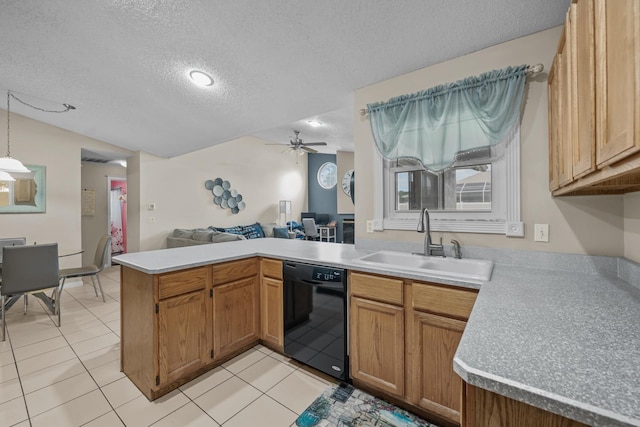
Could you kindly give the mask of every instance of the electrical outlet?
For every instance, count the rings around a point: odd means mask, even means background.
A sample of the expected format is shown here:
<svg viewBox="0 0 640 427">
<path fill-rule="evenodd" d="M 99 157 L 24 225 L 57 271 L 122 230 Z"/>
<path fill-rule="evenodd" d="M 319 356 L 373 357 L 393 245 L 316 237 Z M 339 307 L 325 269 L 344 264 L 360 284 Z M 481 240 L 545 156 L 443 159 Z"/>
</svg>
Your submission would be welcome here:
<svg viewBox="0 0 640 427">
<path fill-rule="evenodd" d="M 374 231 L 374 221 L 372 220 L 367 220 L 366 223 L 366 232 L 369 233 L 373 233 Z"/>
<path fill-rule="evenodd" d="M 150 211 L 152 211 L 156 209 L 156 204 L 154 203 L 150 203 L 147 205 L 147 209 Z"/>
<path fill-rule="evenodd" d="M 549 224 L 535 224 L 534 227 L 534 241 L 543 242 L 549 242 Z"/>
<path fill-rule="evenodd" d="M 150 216 L 147 218 L 147 222 L 150 223 L 154 223 L 156 222 L 156 218 L 152 216 Z"/>
</svg>

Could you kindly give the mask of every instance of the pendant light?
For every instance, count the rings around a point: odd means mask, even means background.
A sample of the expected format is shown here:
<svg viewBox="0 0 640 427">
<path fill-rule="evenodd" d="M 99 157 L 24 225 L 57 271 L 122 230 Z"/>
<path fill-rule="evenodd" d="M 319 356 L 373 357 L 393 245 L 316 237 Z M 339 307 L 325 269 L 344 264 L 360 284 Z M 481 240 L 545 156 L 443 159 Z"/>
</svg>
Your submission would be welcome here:
<svg viewBox="0 0 640 427">
<path fill-rule="evenodd" d="M 10 150 L 10 100 L 12 97 L 24 104 L 32 108 L 45 112 L 62 113 L 75 109 L 74 105 L 64 104 L 65 110 L 47 110 L 34 106 L 23 101 L 18 98 L 9 91 L 7 91 L 7 152 L 6 156 L 0 158 L 0 172 L 11 173 L 28 173 L 31 171 L 23 165 L 20 161 L 11 157 Z M 0 181 L 13 181 L 14 179 L 9 176 L 12 179 L 2 179 L 3 175 L 0 173 Z"/>
<path fill-rule="evenodd" d="M 0 170 L 0 182 L 7 181 L 12 182 L 16 181 L 15 180 L 9 173 L 2 170 Z"/>
<path fill-rule="evenodd" d="M 10 99 L 11 95 L 10 91 L 7 91 L 7 156 L 0 158 L 0 171 L 9 172 L 26 173 L 31 172 L 20 161 L 11 157 L 10 152 Z"/>
</svg>

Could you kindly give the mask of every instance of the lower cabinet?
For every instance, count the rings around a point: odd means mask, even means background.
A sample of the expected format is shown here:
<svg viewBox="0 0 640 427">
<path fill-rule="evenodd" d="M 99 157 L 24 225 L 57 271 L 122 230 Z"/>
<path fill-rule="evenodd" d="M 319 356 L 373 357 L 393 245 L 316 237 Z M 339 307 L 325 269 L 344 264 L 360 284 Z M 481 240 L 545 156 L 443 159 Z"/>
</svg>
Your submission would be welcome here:
<svg viewBox="0 0 640 427">
<path fill-rule="evenodd" d="M 461 400 L 463 383 L 461 378 L 453 371 L 453 358 L 463 333 L 466 322 L 441 316 L 414 311 L 412 317 L 412 332 L 407 345 L 411 347 L 409 359 L 409 364 L 411 375 L 409 379 L 410 384 L 407 395 L 409 402 L 449 420 L 460 423 Z"/>
<path fill-rule="evenodd" d="M 213 287 L 213 328 L 214 358 L 219 359 L 250 343 L 259 340 L 259 291 L 257 277 L 250 277 L 219 286 Z"/>
<path fill-rule="evenodd" d="M 525 427 L 587 427 L 587 425 L 524 403 L 483 389 L 466 384 L 464 414 L 462 427 L 508 427 L 512 426 Z"/>
<path fill-rule="evenodd" d="M 355 382 L 380 391 L 430 415 L 440 421 L 457 424 L 461 423 L 463 381 L 453 370 L 453 359 L 477 294 L 474 290 L 354 272 L 350 273 L 350 353 L 351 375 Z"/>
<path fill-rule="evenodd" d="M 404 395 L 404 312 L 403 307 L 352 296 L 350 300 L 350 322 L 351 326 L 350 345 L 350 361 L 352 378 L 360 380 L 392 395 L 400 397 Z"/>
<path fill-rule="evenodd" d="M 149 400 L 154 400 L 250 347 L 259 341 L 260 327 L 260 296 L 257 258 L 241 260 L 160 274 L 148 274 L 123 266 L 121 270 L 121 369 Z"/>
<path fill-rule="evenodd" d="M 282 268 L 282 261 L 271 259 L 261 259 L 261 266 L 260 312 L 261 320 L 261 333 L 260 338 L 264 343 L 281 352 L 283 351 L 284 341 L 284 324 L 283 291 Z"/>
<path fill-rule="evenodd" d="M 163 384 L 171 382 L 185 375 L 198 370 L 211 362 L 209 325 L 210 301 L 208 293 L 204 290 L 188 293 L 159 301 L 158 322 L 159 383 Z"/>
</svg>

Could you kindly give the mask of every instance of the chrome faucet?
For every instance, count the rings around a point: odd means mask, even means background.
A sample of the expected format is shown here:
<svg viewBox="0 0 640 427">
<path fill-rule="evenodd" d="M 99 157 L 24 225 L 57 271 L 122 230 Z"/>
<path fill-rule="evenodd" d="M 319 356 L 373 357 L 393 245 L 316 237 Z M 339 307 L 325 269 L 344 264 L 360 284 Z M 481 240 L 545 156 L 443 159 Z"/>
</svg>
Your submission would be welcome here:
<svg viewBox="0 0 640 427">
<path fill-rule="evenodd" d="M 452 239 L 451 242 L 453 246 L 454 252 L 454 257 L 457 259 L 462 259 L 461 252 L 461 247 L 459 241 Z"/>
<path fill-rule="evenodd" d="M 444 257 L 444 249 L 442 243 L 442 237 L 440 240 L 440 244 L 433 244 L 430 233 L 430 220 L 429 213 L 427 208 L 426 208 L 421 212 L 417 229 L 417 232 L 421 233 L 425 233 L 424 248 L 423 255 L 428 256 L 440 256 Z"/>
</svg>

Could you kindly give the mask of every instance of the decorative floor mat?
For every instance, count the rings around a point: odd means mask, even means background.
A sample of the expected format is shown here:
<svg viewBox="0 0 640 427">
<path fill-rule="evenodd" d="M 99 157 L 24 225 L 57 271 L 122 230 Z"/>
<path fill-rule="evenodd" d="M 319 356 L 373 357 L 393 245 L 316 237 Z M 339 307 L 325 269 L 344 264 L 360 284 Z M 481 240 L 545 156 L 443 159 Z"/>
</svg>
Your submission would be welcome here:
<svg viewBox="0 0 640 427">
<path fill-rule="evenodd" d="M 390 427 L 438 427 L 406 411 L 346 384 L 328 387 L 296 420 L 296 426 L 301 427 L 326 427 L 330 426 L 361 427 L 367 426 Z"/>
</svg>

